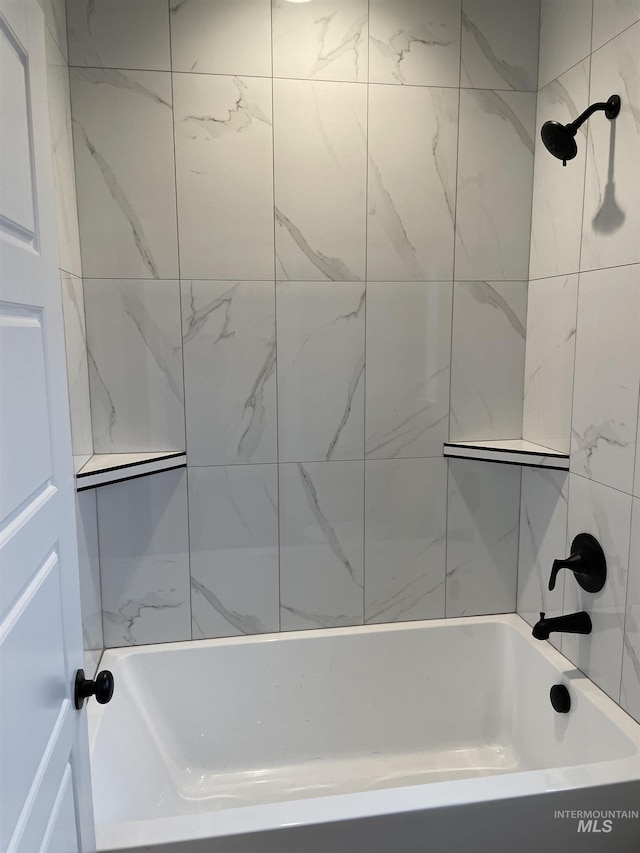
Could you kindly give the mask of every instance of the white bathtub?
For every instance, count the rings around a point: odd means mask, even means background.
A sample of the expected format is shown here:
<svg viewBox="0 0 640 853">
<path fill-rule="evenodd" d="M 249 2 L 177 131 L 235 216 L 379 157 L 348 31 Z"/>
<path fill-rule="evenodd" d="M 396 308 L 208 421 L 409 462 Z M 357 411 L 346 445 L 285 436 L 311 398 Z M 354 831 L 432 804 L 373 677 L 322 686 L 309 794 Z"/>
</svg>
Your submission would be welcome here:
<svg viewBox="0 0 640 853">
<path fill-rule="evenodd" d="M 564 851 L 640 851 L 640 820 L 618 814 L 611 823 L 579 823 L 579 816 L 553 817 L 556 811 L 640 810 L 640 727 L 552 647 L 531 639 L 529 627 L 517 615 L 504 615 L 180 643 L 106 651 L 100 666 L 113 670 L 117 689 L 110 705 L 90 709 L 93 785 L 99 851 L 162 851 L 166 853 L 451 853 L 540 851 L 542 845 Z M 573 706 L 568 714 L 557 714 L 550 705 L 549 690 L 557 682 L 568 686 Z"/>
</svg>

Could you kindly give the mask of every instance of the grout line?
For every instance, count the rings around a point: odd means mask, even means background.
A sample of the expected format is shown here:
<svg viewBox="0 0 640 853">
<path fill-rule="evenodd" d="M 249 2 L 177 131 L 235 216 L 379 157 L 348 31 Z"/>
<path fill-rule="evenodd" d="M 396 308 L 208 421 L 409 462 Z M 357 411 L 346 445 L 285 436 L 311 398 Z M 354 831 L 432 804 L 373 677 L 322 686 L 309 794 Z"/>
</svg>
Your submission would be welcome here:
<svg viewBox="0 0 640 853">
<path fill-rule="evenodd" d="M 370 36 L 370 0 L 367 0 L 367 79 L 366 102 L 365 153 L 365 207 L 364 212 L 365 222 L 364 265 L 364 331 L 363 412 L 363 524 L 363 540 L 362 611 L 362 624 L 366 624 L 367 548 L 367 524 L 366 520 L 367 504 L 367 493 L 366 489 L 367 475 L 366 450 L 367 422 L 367 336 L 368 282 L 368 254 L 369 190 L 369 125 L 370 103 L 370 87 L 368 82 L 370 77 L 370 51 L 371 47 Z"/>
<path fill-rule="evenodd" d="M 185 455 L 187 452 L 187 416 L 186 393 L 186 375 L 184 353 L 184 333 L 182 272 L 180 258 L 178 195 L 177 173 L 175 104 L 174 81 L 174 74 L 170 71 L 172 127 L 174 193 L 176 221 L 176 246 L 178 281 L 178 306 L 180 329 L 180 346 L 182 370 L 183 392 L 183 418 Z M 188 582 L 190 623 L 189 628 L 190 637 L 193 641 L 193 597 L 191 569 L 191 526 L 189 476 L 188 456 L 184 471 L 186 499 L 187 551 Z M 170 0 L 166 0 L 167 4 L 169 44 L 169 68 L 173 68 L 173 53 L 171 22 Z"/>
<path fill-rule="evenodd" d="M 523 478 L 524 480 L 524 470 L 521 466 L 519 480 L 519 501 L 517 517 L 518 530 L 516 540 L 516 556 L 515 560 L 516 568 L 515 598 L 514 609 L 514 613 L 518 613 L 518 592 L 520 569 L 520 550 L 522 510 Z"/>
<path fill-rule="evenodd" d="M 454 342 L 454 323 L 456 258 L 459 166 L 460 140 L 461 88 L 460 88 L 462 69 L 462 39 L 463 35 L 462 4 L 461 5 L 459 45 L 460 45 L 459 64 L 458 108 L 457 121 L 456 158 L 454 209 L 452 271 L 453 279 L 451 283 L 451 307 L 449 389 L 448 424 L 447 439 L 451 442 L 451 413 L 453 380 Z M 449 458 L 443 456 L 446 461 L 446 472 L 447 470 L 445 497 L 445 551 L 444 574 L 445 593 L 444 600 L 444 618 L 447 618 L 448 586 L 449 534 L 449 488 L 451 475 Z"/>
<path fill-rule="evenodd" d="M 636 497 L 633 493 L 633 485 L 632 487 L 632 491 L 628 492 L 624 490 L 598 480 L 588 477 L 581 473 L 576 471 L 571 470 L 567 473 L 585 480 L 588 482 L 616 492 L 627 497 L 633 498 Z"/>
<path fill-rule="evenodd" d="M 275 94 L 274 75 L 273 3 L 270 2 L 270 50 L 271 72 L 271 112 L 272 156 L 272 204 L 273 226 L 273 298 L 274 320 L 274 335 L 276 356 L 275 361 L 275 404 L 276 426 L 276 491 L 277 509 L 276 526 L 278 577 L 278 632 L 282 632 L 282 584 L 281 561 L 281 510 L 280 469 L 280 440 L 279 436 L 280 414 L 279 383 L 278 332 L 277 262 L 276 241 L 276 219 L 275 215 L 276 199 L 275 129 Z"/>
<path fill-rule="evenodd" d="M 640 19 L 633 22 L 618 32 L 613 36 L 596 48 L 593 45 L 593 33 L 594 7 L 592 7 L 592 25 L 591 48 L 591 56 L 609 44 L 621 35 L 640 23 Z"/>
<path fill-rule="evenodd" d="M 151 68 L 132 68 L 116 66 L 71 65 L 68 67 L 86 71 L 104 71 L 137 72 L 169 73 L 193 76 L 234 78 L 239 77 L 250 79 L 274 80 L 334 84 L 332 83 L 351 84 L 358 86 L 380 86 L 396 88 L 426 89 L 424 88 L 476 91 L 482 90 L 509 93 L 520 91 L 512 88 L 502 88 L 463 86 L 458 85 L 452 86 L 410 83 L 370 82 L 365 81 L 328 79 L 313 77 L 292 77 L 273 75 L 244 74 L 240 72 L 233 74 L 225 74 L 218 72 L 208 72 L 185 70 Z M 536 90 L 521 90 L 535 94 Z"/>
<path fill-rule="evenodd" d="M 604 267 L 555 273 L 547 276 L 540 276 L 535 278 L 481 279 L 489 283 L 528 283 L 575 275 L 621 268 L 631 266 L 639 266 L 640 262 L 636 261 L 620 264 L 616 264 Z M 121 276 L 98 276 L 80 275 L 60 268 L 65 274 L 88 281 L 133 281 L 150 282 L 177 281 L 179 278 L 160 278 Z M 240 277 L 226 278 L 213 278 L 191 277 L 185 276 L 185 280 L 200 282 L 273 282 L 274 278 L 244 278 Z M 311 284 L 325 284 L 363 283 L 363 279 L 349 279 L 334 281 L 329 281 L 325 279 L 296 279 L 297 283 L 304 285 Z M 457 278 L 420 279 L 420 284 L 443 283 L 449 283 L 454 280 L 463 283 L 473 283 L 479 281 L 478 277 L 472 278 L 457 277 Z M 417 279 L 403 279 L 397 278 L 390 281 L 388 277 L 384 279 L 369 279 L 370 283 L 390 284 L 401 286 L 407 284 L 415 284 Z M 276 278 L 276 282 L 287 283 L 292 280 Z"/>
<path fill-rule="evenodd" d="M 582 250 L 584 239 L 584 219 L 587 179 L 589 159 L 589 148 L 591 140 L 590 128 L 587 124 L 585 144 L 586 148 L 584 162 L 582 201 L 580 217 L 580 243 L 578 257 L 577 289 L 575 323 L 576 332 L 574 344 L 573 367 L 571 394 L 571 413 L 569 443 L 570 471 L 571 471 L 571 449 L 573 442 L 573 431 L 577 366 L 578 346 L 580 338 L 579 317 L 579 309 L 581 286 L 581 274 L 580 270 L 582 259 Z M 587 101 L 590 104 L 591 88 L 591 75 L 592 69 L 591 54 L 587 57 L 589 61 L 589 81 Z M 593 25 L 593 11 L 594 5 L 592 0 L 592 27 Z"/>
<path fill-rule="evenodd" d="M 534 145 L 531 182 L 531 196 L 529 226 L 529 243 L 527 268 L 527 290 L 526 307 L 523 374 L 522 381 L 522 408 L 521 435 L 524 440 L 525 428 L 525 403 L 527 387 L 527 366 L 529 349 L 527 345 L 529 316 L 529 298 L 531 279 L 530 275 L 531 269 L 531 257 L 533 238 L 533 221 L 535 186 L 536 164 L 536 153 L 539 149 L 539 141 L 536 133 L 539 121 L 538 111 L 540 91 L 537 87 L 534 116 Z M 536 76 L 538 82 L 540 62 L 540 44 L 542 5 L 540 1 L 538 20 L 538 51 Z M 518 577 L 520 565 L 520 557 L 518 552 Z"/>
</svg>

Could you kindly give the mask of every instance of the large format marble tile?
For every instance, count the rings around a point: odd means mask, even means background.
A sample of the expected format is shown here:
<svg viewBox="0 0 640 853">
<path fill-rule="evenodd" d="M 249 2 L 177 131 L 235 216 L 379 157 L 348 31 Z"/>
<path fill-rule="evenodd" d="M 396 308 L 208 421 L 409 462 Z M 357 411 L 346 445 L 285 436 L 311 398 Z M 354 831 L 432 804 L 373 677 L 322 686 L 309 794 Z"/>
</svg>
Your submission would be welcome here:
<svg viewBox="0 0 640 853">
<path fill-rule="evenodd" d="M 83 285 L 82 280 L 73 276 L 62 274 L 61 279 L 61 289 L 64 326 L 70 413 L 71 419 L 72 447 L 74 459 L 92 456 L 93 449 L 86 330 Z"/>
<path fill-rule="evenodd" d="M 518 91 L 537 91 L 538 33 L 540 14 L 540 0 L 464 0 L 462 10 L 462 33 L 461 86 L 486 89 L 512 89 Z"/>
<path fill-rule="evenodd" d="M 369 81 L 375 83 L 390 83 L 415 85 L 457 87 L 459 82 L 460 38 L 460 0 L 394 0 L 369 0 Z"/>
<path fill-rule="evenodd" d="M 171 61 L 169 30 L 169 12 L 167 0 L 81 0 L 66 0 L 70 66 L 80 66 L 171 71 Z"/>
<path fill-rule="evenodd" d="M 634 499 L 632 505 L 632 516 L 631 539 L 626 605 L 620 700 L 621 705 L 640 722 L 640 500 Z"/>
<path fill-rule="evenodd" d="M 448 282 L 368 282 L 367 292 L 366 449 L 367 458 L 376 458 L 441 456 L 443 443 L 448 438 L 452 293 L 452 284 Z"/>
<path fill-rule="evenodd" d="M 449 460 L 446 598 L 446 616 L 451 617 L 516 611 L 516 603 L 521 469 L 517 466 L 462 460 Z"/>
<path fill-rule="evenodd" d="M 563 611 L 564 579 L 560 576 L 553 591 L 547 590 L 553 561 L 566 556 L 569 475 L 565 472 L 530 468 L 523 468 L 521 497 L 517 600 L 517 611 L 532 627 L 538 621 L 540 612 L 545 612 L 548 617 L 560 616 Z M 560 649 L 562 637 L 558 634 L 551 634 L 550 641 Z"/>
<path fill-rule="evenodd" d="M 615 700 L 619 702 L 621 662 L 623 642 L 630 534 L 632 497 L 577 475 L 570 474 L 567 555 L 572 541 L 578 533 L 587 532 L 596 537 L 604 551 L 607 563 L 607 579 L 604 587 L 598 594 L 588 593 L 580 588 L 571 572 L 564 572 L 564 614 L 586 610 L 591 617 L 593 628 L 591 635 L 562 634 L 562 652 L 592 680 Z"/>
<path fill-rule="evenodd" d="M 458 282 L 454 283 L 450 427 L 449 436 L 452 441 L 473 440 L 489 440 L 518 437 L 522 434 L 522 402 L 525 350 L 525 334 L 527 310 L 527 282 Z"/>
<path fill-rule="evenodd" d="M 527 92 L 478 90 L 461 90 L 455 259 L 455 278 L 461 280 L 525 280 L 528 276 L 536 94 Z"/>
<path fill-rule="evenodd" d="M 78 541 L 78 553 L 83 641 L 83 647 L 85 655 L 85 672 L 88 678 L 93 678 L 95 671 L 94 660 L 101 654 L 104 647 L 98 535 L 96 493 L 94 489 L 76 494 L 76 517 Z"/>
<path fill-rule="evenodd" d="M 571 471 L 631 494 L 633 483 L 640 370 L 640 265 L 584 273 L 580 275 L 571 446 Z"/>
<path fill-rule="evenodd" d="M 590 101 L 606 101 L 611 94 L 619 94 L 621 98 L 621 114 L 613 121 L 607 120 L 603 113 L 597 113 L 589 121 L 589 143 L 587 156 L 582 241 L 581 269 L 595 269 L 628 263 L 640 262 L 640 113 L 640 21 L 594 53 L 591 62 Z"/>
<path fill-rule="evenodd" d="M 594 0 L 593 17 L 592 50 L 595 50 L 640 19 L 640 0 Z"/>
<path fill-rule="evenodd" d="M 368 460 L 365 465 L 365 621 L 372 623 L 434 618 L 443 618 L 445 614 L 445 584 L 447 464 L 445 459 Z"/>
<path fill-rule="evenodd" d="M 569 452 L 571 433 L 571 414 L 574 374 L 578 287 L 578 276 L 574 275 L 529 281 L 528 294 L 523 423 L 523 438 L 565 453 Z"/>
<path fill-rule="evenodd" d="M 174 74 L 176 165 L 181 277 L 191 279 L 273 279 L 274 267 L 272 104 L 270 80 L 195 74 Z"/>
<path fill-rule="evenodd" d="M 183 281 L 181 285 L 187 445 L 189 464 L 198 466 L 277 461 L 275 299 L 273 282 L 237 282 Z"/>
<path fill-rule="evenodd" d="M 368 241 L 367 280 L 389 281 L 412 280 L 447 280 L 452 278 L 455 207 L 455 179 L 457 139 L 458 91 L 454 89 L 406 87 L 377 85 L 370 87 L 369 102 Z"/>
<path fill-rule="evenodd" d="M 123 71 L 75 68 L 70 71 L 75 160 L 83 272 L 86 277 L 177 278 L 177 252 L 171 82 L 169 73 L 149 71 Z"/>
<path fill-rule="evenodd" d="M 85 298 L 94 447 L 95 453 L 160 450 L 184 450 L 184 407 L 179 288 L 178 281 L 102 280 L 85 280 Z"/>
<path fill-rule="evenodd" d="M 105 647 L 177 641 L 191 639 L 191 622 L 186 471 L 177 470 L 103 487 L 97 490 L 100 559 Z"/>
<path fill-rule="evenodd" d="M 364 280 L 366 244 L 366 149 L 367 99 L 366 87 L 354 84 L 292 80 L 274 80 L 274 147 L 277 278 L 294 280 Z"/>
<path fill-rule="evenodd" d="M 174 71 L 257 76 L 269 76 L 271 72 L 271 17 L 270 0 L 183 0 L 169 0 L 171 33 L 172 62 Z"/>
<path fill-rule="evenodd" d="M 278 346 L 278 409 L 279 457 L 282 462 L 364 458 L 364 421 L 365 295 L 364 283 L 279 282 L 276 287 Z"/>
<path fill-rule="evenodd" d="M 579 270 L 585 169 L 587 153 L 587 124 L 581 126 L 576 138 L 578 155 L 563 168 L 562 162 L 548 152 L 540 137 L 540 130 L 545 121 L 552 120 L 565 124 L 574 120 L 589 105 L 589 82 L 590 60 L 588 57 L 539 91 L 537 102 L 536 132 L 530 256 L 530 279 L 575 272 Z"/>
<path fill-rule="evenodd" d="M 280 515 L 280 568 L 281 630 L 290 630 L 363 624 L 363 605 L 364 463 L 353 461 L 279 465 Z"/>
<path fill-rule="evenodd" d="M 276 77 L 355 82 L 367 82 L 367 28 L 368 6 L 367 0 L 314 0 L 312 4 L 293 2 L 286 0 L 273 0 L 273 73 Z"/>
<path fill-rule="evenodd" d="M 47 87 L 54 186 L 58 243 L 58 263 L 60 268 L 66 272 L 76 275 L 82 275 L 76 196 L 69 77 L 69 70 L 65 59 L 47 30 L 45 36 L 47 71 Z"/>
<path fill-rule="evenodd" d="M 66 59 L 68 53 L 67 46 L 66 16 L 65 5 L 65 0 L 38 0 L 43 12 L 46 25 L 49 32 L 54 39 L 59 49 Z"/>
<path fill-rule="evenodd" d="M 244 465 L 231 467 L 189 468 L 189 514 L 193 637 L 198 638 L 260 633 L 279 630 L 278 495 L 277 465 Z"/>
<path fill-rule="evenodd" d="M 591 47 L 592 0 L 541 0 L 538 86 L 541 88 L 581 60 L 589 55 Z"/>
</svg>

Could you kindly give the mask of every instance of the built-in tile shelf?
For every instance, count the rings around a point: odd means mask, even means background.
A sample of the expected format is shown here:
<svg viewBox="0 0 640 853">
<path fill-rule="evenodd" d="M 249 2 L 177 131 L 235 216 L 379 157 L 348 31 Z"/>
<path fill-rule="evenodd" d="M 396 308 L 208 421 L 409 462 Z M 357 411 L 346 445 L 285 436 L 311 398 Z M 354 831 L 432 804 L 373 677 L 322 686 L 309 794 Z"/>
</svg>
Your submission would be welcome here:
<svg viewBox="0 0 640 853">
<path fill-rule="evenodd" d="M 110 484 L 166 471 L 186 466 L 186 453 L 182 451 L 156 451 L 151 452 L 115 453 L 93 455 L 89 459 L 76 474 L 76 488 L 78 492 Z"/>
<path fill-rule="evenodd" d="M 444 456 L 541 468 L 550 468 L 569 471 L 569 455 L 522 439 L 510 439 L 511 440 L 475 441 L 466 441 L 448 442 L 444 444 Z"/>
</svg>

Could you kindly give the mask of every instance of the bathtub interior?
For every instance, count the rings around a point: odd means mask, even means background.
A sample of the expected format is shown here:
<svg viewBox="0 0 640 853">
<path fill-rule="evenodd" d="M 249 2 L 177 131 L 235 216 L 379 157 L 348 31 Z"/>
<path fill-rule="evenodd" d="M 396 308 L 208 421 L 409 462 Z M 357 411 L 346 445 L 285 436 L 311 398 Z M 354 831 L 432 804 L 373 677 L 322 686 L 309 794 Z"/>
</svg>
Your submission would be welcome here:
<svg viewBox="0 0 640 853">
<path fill-rule="evenodd" d="M 518 616 L 327 631 L 187 643 L 106 653 L 104 664 L 113 666 L 119 686 L 110 707 L 93 721 L 94 795 L 97 823 L 107 824 L 230 809 L 247 806 L 562 767 L 575 768 L 633 756 L 639 749 L 607 714 L 609 700 L 554 650 L 535 647 Z M 549 686 L 560 681 L 572 684 L 573 711 L 563 716 L 553 711 L 549 701 Z"/>
</svg>

